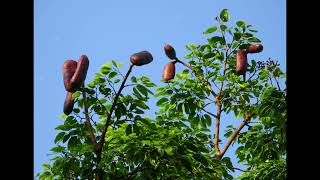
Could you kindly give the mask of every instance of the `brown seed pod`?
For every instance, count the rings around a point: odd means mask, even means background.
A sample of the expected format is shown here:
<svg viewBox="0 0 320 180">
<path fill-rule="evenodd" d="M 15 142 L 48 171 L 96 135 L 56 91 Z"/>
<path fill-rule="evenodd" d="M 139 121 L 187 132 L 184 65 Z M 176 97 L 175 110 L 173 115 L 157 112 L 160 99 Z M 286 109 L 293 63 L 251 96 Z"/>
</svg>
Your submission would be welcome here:
<svg viewBox="0 0 320 180">
<path fill-rule="evenodd" d="M 76 91 L 79 90 L 81 86 L 86 78 L 87 71 L 89 66 L 89 61 L 87 56 L 85 55 L 81 55 L 78 61 L 76 70 L 71 80 L 71 84 L 74 89 L 72 90 Z"/>
<path fill-rule="evenodd" d="M 172 79 L 174 79 L 175 73 L 175 65 L 176 61 L 171 61 L 169 62 L 168 62 L 165 66 L 163 70 L 163 72 L 162 76 L 163 80 L 168 81 Z"/>
<path fill-rule="evenodd" d="M 74 102 L 72 98 L 72 94 L 74 93 L 70 92 L 67 92 L 67 93 L 64 103 L 64 108 L 63 110 L 64 114 L 69 115 L 72 111 L 74 106 Z"/>
<path fill-rule="evenodd" d="M 247 69 L 247 52 L 244 50 L 240 49 L 240 51 L 239 49 L 236 55 L 236 71 L 238 75 L 240 75 L 245 74 L 245 73 Z"/>
<path fill-rule="evenodd" d="M 176 59 L 176 54 L 175 50 L 171 45 L 167 44 L 164 46 L 165 55 L 166 53 L 167 57 L 168 57 L 172 60 Z"/>
<path fill-rule="evenodd" d="M 249 53 L 257 53 L 262 52 L 263 48 L 264 47 L 260 44 L 256 44 L 248 46 L 246 50 L 248 54 Z"/>
<path fill-rule="evenodd" d="M 70 81 L 76 70 L 77 66 L 77 62 L 73 60 L 66 60 L 63 65 L 63 76 L 64 84 L 66 91 L 71 92 L 72 92 L 74 88 L 71 86 L 71 82 Z"/>
<path fill-rule="evenodd" d="M 133 65 L 140 66 L 147 64 L 153 61 L 153 57 L 152 57 L 151 53 L 150 53 L 147 51 L 143 51 L 136 53 L 132 55 L 131 54 L 130 60 Z"/>
</svg>

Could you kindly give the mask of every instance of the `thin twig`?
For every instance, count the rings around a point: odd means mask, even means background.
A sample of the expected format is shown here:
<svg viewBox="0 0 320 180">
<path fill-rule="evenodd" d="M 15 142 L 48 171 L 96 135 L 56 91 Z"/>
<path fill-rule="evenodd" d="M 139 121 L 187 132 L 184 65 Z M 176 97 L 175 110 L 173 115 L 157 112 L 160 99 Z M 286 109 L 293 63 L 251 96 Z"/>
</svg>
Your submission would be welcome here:
<svg viewBox="0 0 320 180">
<path fill-rule="evenodd" d="M 251 75 L 247 81 L 249 81 L 256 73 L 257 72 L 256 69 L 255 69 L 253 74 Z"/>
<path fill-rule="evenodd" d="M 281 89 L 279 85 L 279 83 L 276 78 L 275 76 L 274 78 L 277 84 L 279 91 L 281 91 Z"/>
<path fill-rule="evenodd" d="M 211 102 L 210 102 L 204 105 L 203 108 L 204 108 L 209 105 L 215 102 L 213 101 Z"/>
<path fill-rule="evenodd" d="M 109 80 L 109 78 L 107 81 L 110 86 L 112 89 L 115 94 L 116 92 L 114 86 L 113 86 Z"/>
<path fill-rule="evenodd" d="M 209 112 L 203 108 L 199 108 L 204 111 L 210 115 L 216 118 L 217 118 L 217 115 L 215 115 Z"/>
<path fill-rule="evenodd" d="M 117 66 L 115 69 L 124 79 L 124 75 L 120 72 L 120 70 Z"/>
</svg>

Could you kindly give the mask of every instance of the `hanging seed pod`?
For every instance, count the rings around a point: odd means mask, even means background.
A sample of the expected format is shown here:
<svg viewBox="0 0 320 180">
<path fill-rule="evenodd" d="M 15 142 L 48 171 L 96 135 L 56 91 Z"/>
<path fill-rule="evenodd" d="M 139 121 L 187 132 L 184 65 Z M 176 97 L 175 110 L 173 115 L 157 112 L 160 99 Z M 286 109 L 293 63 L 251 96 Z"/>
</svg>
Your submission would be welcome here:
<svg viewBox="0 0 320 180">
<path fill-rule="evenodd" d="M 169 62 L 165 65 L 165 66 L 163 70 L 162 78 L 167 82 L 172 79 L 174 79 L 175 73 L 175 65 L 176 61 L 171 61 Z"/>
<path fill-rule="evenodd" d="M 71 79 L 75 72 L 77 67 L 77 62 L 73 60 L 66 60 L 63 65 L 63 74 L 64 86 L 66 90 L 66 91 L 71 92 L 72 92 L 74 88 L 71 85 Z"/>
<path fill-rule="evenodd" d="M 164 46 L 165 55 L 166 53 L 167 57 L 168 57 L 172 60 L 176 59 L 176 54 L 175 50 L 171 45 L 167 44 Z"/>
<path fill-rule="evenodd" d="M 77 64 L 77 68 L 71 80 L 71 84 L 75 91 L 79 90 L 81 86 L 86 78 L 87 72 L 89 65 L 89 61 L 87 56 L 85 55 L 81 55 L 79 59 Z"/>
<path fill-rule="evenodd" d="M 249 53 L 257 53 L 262 52 L 263 48 L 264 47 L 260 44 L 256 44 L 248 46 L 246 50 L 248 54 Z"/>
<path fill-rule="evenodd" d="M 153 57 L 152 57 L 151 53 L 150 53 L 147 51 L 143 51 L 136 53 L 132 55 L 131 54 L 130 60 L 133 65 L 140 66 L 147 64 L 153 61 Z"/>
<path fill-rule="evenodd" d="M 245 74 L 245 73 L 247 69 L 247 52 L 244 50 L 240 49 L 240 51 L 239 49 L 236 55 L 236 72 L 238 75 L 242 75 Z"/>
<path fill-rule="evenodd" d="M 64 108 L 63 110 L 64 114 L 69 115 L 72 111 L 74 106 L 74 102 L 72 98 L 72 94 L 74 93 L 68 92 L 67 93 L 64 103 Z"/>
</svg>

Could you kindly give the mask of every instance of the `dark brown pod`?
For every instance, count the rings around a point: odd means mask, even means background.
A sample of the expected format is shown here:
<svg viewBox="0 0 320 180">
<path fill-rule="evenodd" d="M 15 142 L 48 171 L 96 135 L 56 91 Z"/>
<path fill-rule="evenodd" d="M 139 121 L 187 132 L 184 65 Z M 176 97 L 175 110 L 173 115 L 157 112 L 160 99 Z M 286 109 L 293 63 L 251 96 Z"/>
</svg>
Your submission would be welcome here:
<svg viewBox="0 0 320 180">
<path fill-rule="evenodd" d="M 66 91 L 71 92 L 73 91 L 73 87 L 71 85 L 71 79 L 75 72 L 77 67 L 77 62 L 73 60 L 66 60 L 63 65 L 63 76 L 64 84 Z"/>
<path fill-rule="evenodd" d="M 89 61 L 87 56 L 85 55 L 81 55 L 78 61 L 76 70 L 71 80 L 71 85 L 74 89 L 72 90 L 76 91 L 79 90 L 81 86 L 86 78 L 87 72 L 89 65 Z"/>
<path fill-rule="evenodd" d="M 164 46 L 165 55 L 166 53 L 167 57 L 168 57 L 172 60 L 176 59 L 176 54 L 175 50 L 171 45 L 167 44 Z"/>
<path fill-rule="evenodd" d="M 64 108 L 63 110 L 64 114 L 69 115 L 72 111 L 74 106 L 74 102 L 72 98 L 72 94 L 74 93 L 68 92 L 67 93 L 64 103 Z"/>
<path fill-rule="evenodd" d="M 175 63 L 177 62 L 173 61 L 169 61 L 171 62 L 168 62 L 165 66 L 163 70 L 163 72 L 162 76 L 163 80 L 168 81 L 172 79 L 174 79 L 175 73 Z"/>
<path fill-rule="evenodd" d="M 246 50 L 248 54 L 249 53 L 257 53 L 262 52 L 263 48 L 264 47 L 260 44 L 256 44 L 248 46 Z"/>
<path fill-rule="evenodd" d="M 247 52 L 244 50 L 240 49 L 240 51 L 239 49 L 236 55 L 236 71 L 238 75 L 241 75 L 245 73 L 247 69 Z"/>
<path fill-rule="evenodd" d="M 153 56 L 147 51 L 143 51 L 136 53 L 132 55 L 131 55 L 130 59 L 131 63 L 137 66 L 141 66 L 149 63 L 153 61 Z"/>
</svg>

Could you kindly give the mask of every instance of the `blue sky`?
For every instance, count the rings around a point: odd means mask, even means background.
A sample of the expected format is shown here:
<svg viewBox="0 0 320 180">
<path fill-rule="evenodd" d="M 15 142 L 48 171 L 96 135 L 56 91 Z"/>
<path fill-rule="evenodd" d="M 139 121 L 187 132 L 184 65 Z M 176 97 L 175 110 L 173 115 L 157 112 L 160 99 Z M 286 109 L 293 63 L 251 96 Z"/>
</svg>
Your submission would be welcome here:
<svg viewBox="0 0 320 180">
<path fill-rule="evenodd" d="M 137 51 L 147 50 L 152 53 L 154 60 L 148 65 L 133 69 L 132 75 L 138 76 L 142 75 L 149 76 L 153 82 L 159 85 L 164 85 L 160 82 L 163 67 L 169 59 L 164 55 L 163 47 L 166 42 L 173 45 L 179 58 L 183 58 L 187 51 L 184 46 L 191 43 L 200 44 L 205 42 L 207 36 L 201 33 L 215 24 L 214 18 L 225 8 L 229 9 L 231 17 L 229 25 L 233 25 L 236 21 L 241 20 L 253 25 L 258 31 L 256 35 L 262 42 L 264 46 L 264 52 L 250 55 L 250 59 L 266 60 L 271 57 L 280 62 L 282 69 L 286 71 L 286 2 L 279 0 L 268 0 L 264 1 L 250 0 L 204 0 L 200 1 L 170 0 L 153 1 L 147 0 L 126 1 L 116 0 L 97 0 L 93 1 L 85 0 L 51 0 L 46 1 L 34 0 L 34 7 L 34 119 L 34 173 L 42 170 L 41 164 L 48 163 L 50 158 L 47 154 L 54 145 L 53 141 L 57 132 L 53 129 L 64 121 L 59 118 L 62 113 L 63 103 L 66 93 L 64 89 L 62 77 L 62 65 L 67 58 L 77 60 L 83 53 L 89 57 L 90 65 L 87 76 L 87 82 L 92 80 L 94 73 L 98 71 L 102 64 L 112 59 L 118 62 L 124 62 L 123 72 L 129 67 L 129 56 Z M 241 122 L 228 120 L 223 123 L 233 123 L 237 124 Z M 230 148 L 226 155 L 230 155 L 234 151 Z M 176 71 L 179 72 L 183 67 L 179 66 Z M 149 102 L 155 105 L 155 101 Z"/>
</svg>

